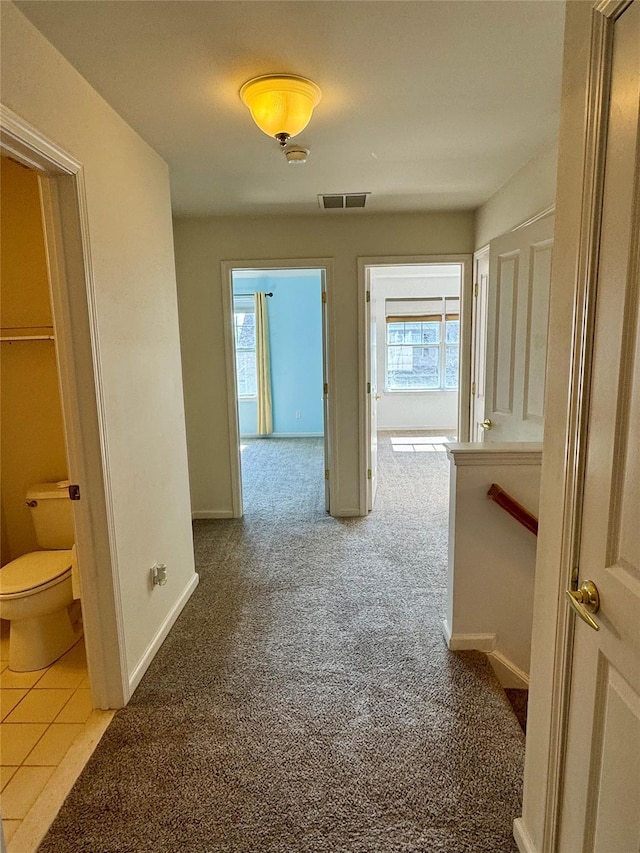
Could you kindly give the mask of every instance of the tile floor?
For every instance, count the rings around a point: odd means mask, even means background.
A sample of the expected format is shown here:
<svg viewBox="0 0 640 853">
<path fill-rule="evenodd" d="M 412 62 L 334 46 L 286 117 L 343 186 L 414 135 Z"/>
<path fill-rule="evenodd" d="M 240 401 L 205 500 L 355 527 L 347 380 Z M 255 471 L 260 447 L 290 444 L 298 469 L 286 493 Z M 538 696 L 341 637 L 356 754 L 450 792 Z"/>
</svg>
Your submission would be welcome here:
<svg viewBox="0 0 640 853">
<path fill-rule="evenodd" d="M 18 673 L 8 670 L 8 623 L 2 622 L 0 656 L 0 752 L 2 803 L 1 808 L 5 840 L 12 850 L 11 840 L 37 805 L 49 781 L 75 742 L 79 740 L 89 725 L 95 725 L 95 716 L 108 712 L 93 712 L 86 661 L 84 641 L 80 640 L 72 649 L 48 668 L 34 672 Z M 42 828 L 41 836 L 55 814 L 55 810 Z"/>
</svg>

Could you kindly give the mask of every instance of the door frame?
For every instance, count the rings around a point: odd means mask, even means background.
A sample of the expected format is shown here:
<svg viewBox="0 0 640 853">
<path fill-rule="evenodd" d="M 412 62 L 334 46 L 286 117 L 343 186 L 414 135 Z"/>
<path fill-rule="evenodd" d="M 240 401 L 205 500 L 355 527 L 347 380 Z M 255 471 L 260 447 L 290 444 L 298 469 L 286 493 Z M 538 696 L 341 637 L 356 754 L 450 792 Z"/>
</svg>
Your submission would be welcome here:
<svg viewBox="0 0 640 853">
<path fill-rule="evenodd" d="M 374 267 L 452 264 L 460 264 L 462 268 L 460 295 L 460 366 L 458 396 L 458 442 L 469 441 L 470 420 L 471 324 L 473 254 L 443 254 L 437 255 L 358 257 L 358 358 L 359 430 L 359 514 L 366 517 L 368 510 L 368 477 L 367 472 L 370 467 L 371 450 L 370 407 L 371 403 L 368 388 L 370 380 L 370 304 L 367 299 L 370 288 L 370 270 Z"/>
<path fill-rule="evenodd" d="M 335 490 L 331 488 L 331 483 L 335 482 L 334 457 L 335 438 L 337 433 L 335 395 L 335 354 L 334 325 L 332 313 L 333 273 L 333 258 L 306 258 L 304 259 L 232 260 L 221 261 L 224 341 L 228 423 L 230 440 L 229 445 L 229 456 L 232 504 L 232 518 L 240 518 L 243 514 L 240 438 L 235 353 L 233 306 L 233 272 L 247 270 L 312 269 L 321 271 L 323 300 L 321 306 L 323 321 L 323 374 L 328 388 L 323 407 L 324 428 L 325 486 L 329 514 L 334 515 Z"/>
<path fill-rule="evenodd" d="M 568 712 L 572 671 L 573 627 L 565 600 L 565 590 L 573 587 L 578 557 L 594 325 L 606 139 L 606 123 L 614 23 L 632 0 L 599 0 L 582 12 L 578 3 L 570 14 L 585 16 L 575 20 L 583 38 L 574 35 L 574 45 L 580 42 L 580 50 L 572 64 L 573 79 L 564 82 L 560 144 L 558 192 L 550 308 L 550 327 L 545 396 L 547 409 L 540 493 L 540 529 L 537 552 L 531 667 L 531 688 L 528 718 L 523 807 L 523 816 L 514 821 L 514 835 L 521 851 L 552 853 L 557 849 L 563 776 L 568 733 Z M 553 425 L 548 417 L 553 410 Z"/>
<path fill-rule="evenodd" d="M 51 300 L 69 479 L 81 486 L 82 499 L 74 503 L 74 528 L 82 595 L 81 600 L 87 658 L 94 708 L 123 708 L 131 694 L 127 671 L 121 596 L 114 548 L 115 534 L 110 476 L 105 440 L 104 400 L 97 329 L 95 282 L 93 276 L 84 173 L 83 165 L 11 110 L 0 103 L 0 152 L 38 174 Z"/>
<path fill-rule="evenodd" d="M 470 421 L 469 442 L 484 442 L 485 436 L 484 430 L 480 438 L 476 432 L 478 418 L 476 412 L 477 402 L 478 378 L 481 372 L 485 375 L 486 361 L 486 339 L 488 312 L 488 293 L 489 255 L 490 247 L 488 243 L 473 254 L 473 288 L 471 344 L 470 393 Z M 487 282 L 485 287 L 481 289 L 479 269 L 480 265 L 485 260 L 487 264 Z"/>
</svg>

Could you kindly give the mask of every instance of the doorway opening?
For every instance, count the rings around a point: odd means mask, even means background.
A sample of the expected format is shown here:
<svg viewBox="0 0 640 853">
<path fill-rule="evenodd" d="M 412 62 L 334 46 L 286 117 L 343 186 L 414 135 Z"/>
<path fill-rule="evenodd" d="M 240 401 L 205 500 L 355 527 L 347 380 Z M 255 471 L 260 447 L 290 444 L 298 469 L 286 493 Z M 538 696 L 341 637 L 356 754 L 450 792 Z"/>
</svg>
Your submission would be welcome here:
<svg viewBox="0 0 640 853">
<path fill-rule="evenodd" d="M 362 491 L 367 512 L 374 507 L 378 482 L 378 440 L 389 443 L 392 454 L 441 454 L 445 464 L 445 447 L 448 442 L 467 439 L 469 419 L 468 399 L 469 329 L 465 310 L 470 270 L 467 256 L 422 259 L 361 259 L 362 350 L 361 379 L 364 389 L 363 444 L 366 474 Z"/>
<path fill-rule="evenodd" d="M 326 511 L 331 512 L 330 477 L 331 418 L 330 413 L 328 290 L 330 263 L 326 261 L 274 261 L 255 263 L 224 263 L 227 371 L 228 376 L 231 444 L 231 458 L 234 517 L 258 511 L 270 486 L 269 471 L 278 470 L 285 477 L 271 498 L 285 504 L 304 482 L 316 485 L 324 481 Z"/>
<path fill-rule="evenodd" d="M 6 108 L 1 106 L 0 153 L 21 171 L 35 176 L 46 279 L 47 298 L 50 302 L 48 323 L 41 318 L 28 319 L 15 325 L 44 323 L 50 329 L 34 329 L 53 341 L 34 341 L 33 347 L 50 347 L 49 354 L 54 356 L 59 404 L 63 426 L 62 439 L 67 479 L 76 486 L 80 499 L 73 502 L 73 525 L 81 593 L 80 597 L 92 707 L 104 709 L 122 707 L 130 696 L 126 675 L 125 653 L 120 621 L 121 605 L 111 548 L 110 494 L 103 465 L 101 432 L 102 388 L 95 368 L 93 299 L 84 180 L 81 164 Z M 19 352 L 30 345 L 21 341 L 3 344 Z M 23 329 L 7 333 L 8 337 L 22 335 Z M 53 467 L 46 477 L 56 476 Z M 98 572 L 98 566 L 111 569 Z M 82 686 L 87 693 L 88 681 Z"/>
</svg>

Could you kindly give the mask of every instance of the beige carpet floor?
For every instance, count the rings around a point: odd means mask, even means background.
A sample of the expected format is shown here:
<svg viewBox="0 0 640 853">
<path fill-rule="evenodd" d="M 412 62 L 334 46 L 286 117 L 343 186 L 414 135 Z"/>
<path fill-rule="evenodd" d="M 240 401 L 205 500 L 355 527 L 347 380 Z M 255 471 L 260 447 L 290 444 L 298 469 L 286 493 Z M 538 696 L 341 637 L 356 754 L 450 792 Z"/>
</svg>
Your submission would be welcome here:
<svg viewBox="0 0 640 853">
<path fill-rule="evenodd" d="M 224 853 L 512 853 L 512 820 L 519 815 L 525 737 L 483 654 L 448 652 L 441 635 L 442 601 L 445 581 L 448 464 L 442 451 L 393 451 L 389 434 L 380 441 L 380 480 L 376 509 L 365 519 L 333 519 L 323 511 L 322 442 L 315 439 L 249 441 L 243 453 L 246 516 L 243 520 L 195 522 L 196 559 L 202 581 L 126 709 L 118 712 L 39 849 L 44 853 Z"/>
</svg>

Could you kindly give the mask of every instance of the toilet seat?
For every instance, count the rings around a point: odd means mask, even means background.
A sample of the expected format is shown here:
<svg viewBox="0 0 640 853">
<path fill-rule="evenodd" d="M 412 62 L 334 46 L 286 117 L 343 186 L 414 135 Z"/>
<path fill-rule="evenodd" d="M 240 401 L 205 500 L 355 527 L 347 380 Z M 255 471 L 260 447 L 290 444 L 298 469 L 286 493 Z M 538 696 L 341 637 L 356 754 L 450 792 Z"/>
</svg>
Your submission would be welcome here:
<svg viewBox="0 0 640 853">
<path fill-rule="evenodd" d="M 72 550 L 56 550 L 54 551 L 37 551 L 26 554 L 12 561 L 0 569 L 0 599 L 9 599 L 18 598 L 44 590 L 61 582 L 70 574 L 72 563 Z"/>
</svg>

